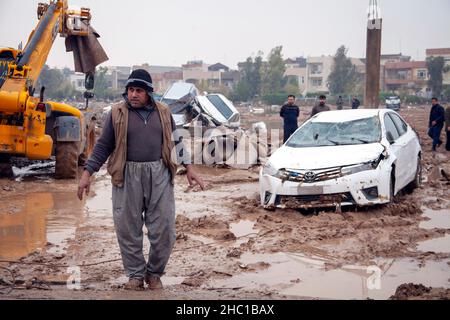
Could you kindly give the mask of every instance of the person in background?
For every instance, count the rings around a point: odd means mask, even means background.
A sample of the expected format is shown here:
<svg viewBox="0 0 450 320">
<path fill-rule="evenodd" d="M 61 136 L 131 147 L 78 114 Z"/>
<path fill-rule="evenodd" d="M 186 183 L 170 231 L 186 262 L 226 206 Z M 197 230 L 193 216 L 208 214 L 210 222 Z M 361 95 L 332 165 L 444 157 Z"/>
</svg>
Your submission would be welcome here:
<svg viewBox="0 0 450 320">
<path fill-rule="evenodd" d="M 283 105 L 280 111 L 280 117 L 282 117 L 284 121 L 283 127 L 284 129 L 284 136 L 283 143 L 285 143 L 293 133 L 297 130 L 298 126 L 298 119 L 300 112 L 298 106 L 294 104 L 296 99 L 294 95 L 289 95 L 287 104 Z"/>
<path fill-rule="evenodd" d="M 337 110 L 342 110 L 343 108 L 344 101 L 343 100 L 342 96 L 339 96 L 336 102 Z"/>
<path fill-rule="evenodd" d="M 319 98 L 319 104 L 313 107 L 311 114 L 311 117 L 321 112 L 329 111 L 331 110 L 329 106 L 326 103 L 326 97 L 325 95 L 321 95 Z"/>
<path fill-rule="evenodd" d="M 429 127 L 428 134 L 433 140 L 432 151 L 437 151 L 437 148 L 441 146 L 443 142 L 440 139 L 441 132 L 444 126 L 445 112 L 444 108 L 439 104 L 439 100 L 436 98 L 432 98 L 432 107 L 430 112 L 429 121 Z"/>
<path fill-rule="evenodd" d="M 360 102 L 356 97 L 355 95 L 352 100 L 352 109 L 358 109 L 360 105 Z"/>
<path fill-rule="evenodd" d="M 445 111 L 445 118 L 446 136 L 446 150 L 449 151 L 450 151 L 450 104 L 447 104 Z"/>
</svg>

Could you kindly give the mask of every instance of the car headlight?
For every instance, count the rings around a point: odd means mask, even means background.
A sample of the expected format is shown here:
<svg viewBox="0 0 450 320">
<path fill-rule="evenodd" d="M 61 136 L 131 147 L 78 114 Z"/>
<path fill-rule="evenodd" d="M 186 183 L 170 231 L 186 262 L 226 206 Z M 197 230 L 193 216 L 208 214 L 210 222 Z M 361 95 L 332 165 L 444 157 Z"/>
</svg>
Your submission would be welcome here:
<svg viewBox="0 0 450 320">
<path fill-rule="evenodd" d="M 342 175 L 350 175 L 365 171 L 373 170 L 377 168 L 379 164 L 384 158 L 383 154 L 381 154 L 377 159 L 361 164 L 341 168 L 341 171 Z"/>
<path fill-rule="evenodd" d="M 267 162 L 263 167 L 262 172 L 264 175 L 277 176 L 279 171 L 279 170 L 274 167 L 270 162 Z"/>
<path fill-rule="evenodd" d="M 366 163 L 354 166 L 344 167 L 341 169 L 341 173 L 344 175 L 350 175 L 358 173 L 364 171 L 366 171 L 374 169 L 371 164 L 372 163 Z"/>
</svg>

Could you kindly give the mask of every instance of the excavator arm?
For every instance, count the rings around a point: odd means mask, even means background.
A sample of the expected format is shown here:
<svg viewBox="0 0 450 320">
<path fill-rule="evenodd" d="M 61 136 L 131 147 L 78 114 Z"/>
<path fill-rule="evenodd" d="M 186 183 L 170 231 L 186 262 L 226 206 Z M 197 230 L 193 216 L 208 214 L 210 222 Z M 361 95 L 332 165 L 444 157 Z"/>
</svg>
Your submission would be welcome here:
<svg viewBox="0 0 450 320">
<path fill-rule="evenodd" d="M 0 157 L 7 155 L 25 156 L 31 159 L 48 159 L 52 154 L 56 154 L 56 172 L 61 168 L 71 167 L 71 174 L 64 173 L 60 176 L 73 176 L 73 158 L 70 165 L 64 160 L 69 152 L 62 147 L 69 144 L 70 153 L 79 156 L 86 148 L 85 134 L 89 126 L 82 113 L 78 109 L 65 104 L 49 101 L 44 101 L 44 90 L 41 89 L 39 97 L 34 97 L 35 86 L 54 42 L 58 34 L 66 39 L 66 51 L 73 51 L 75 63 L 75 71 L 85 73 L 91 85 L 87 89 L 93 89 L 92 78 L 97 65 L 107 60 L 108 58 L 97 40 L 98 35 L 90 25 L 91 15 L 89 9 L 72 10 L 68 8 L 67 0 L 50 0 L 49 4 L 40 2 L 37 9 L 38 23 L 36 27 L 31 33 L 24 49 L 18 50 L 11 48 L 0 48 Z M 88 91 L 85 98 L 93 97 Z M 62 159 L 58 162 L 58 153 Z"/>
</svg>

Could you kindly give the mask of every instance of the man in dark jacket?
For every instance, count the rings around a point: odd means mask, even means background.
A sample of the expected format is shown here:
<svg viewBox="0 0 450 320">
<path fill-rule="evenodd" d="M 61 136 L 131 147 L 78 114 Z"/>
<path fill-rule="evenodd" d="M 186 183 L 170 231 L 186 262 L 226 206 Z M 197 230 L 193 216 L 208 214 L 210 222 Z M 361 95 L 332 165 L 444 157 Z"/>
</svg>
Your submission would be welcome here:
<svg viewBox="0 0 450 320">
<path fill-rule="evenodd" d="M 437 98 L 432 98 L 432 106 L 429 119 L 429 127 L 428 134 L 433 140 L 432 152 L 437 150 L 435 149 L 443 143 L 440 139 L 440 135 L 443 127 L 444 126 L 445 112 L 444 108 L 439 104 Z"/>
<path fill-rule="evenodd" d="M 321 112 L 329 111 L 331 110 L 329 106 L 327 105 L 326 104 L 326 97 L 325 95 L 321 95 L 319 98 L 319 104 L 313 107 L 311 114 L 311 117 Z"/>
<path fill-rule="evenodd" d="M 342 96 L 339 96 L 337 100 L 336 101 L 337 110 L 342 110 L 343 108 L 344 101 L 343 100 Z"/>
<path fill-rule="evenodd" d="M 354 96 L 352 100 L 352 109 L 358 109 L 360 105 L 360 101 Z"/>
<path fill-rule="evenodd" d="M 283 142 L 286 142 L 293 133 L 297 130 L 298 126 L 299 108 L 295 103 L 295 95 L 289 95 L 287 104 L 283 105 L 280 111 L 280 115 L 284 120 L 284 137 Z"/>
<path fill-rule="evenodd" d="M 450 151 L 450 104 L 448 104 L 445 110 L 445 123 L 447 140 L 446 143 L 446 150 L 449 151 Z"/>
</svg>

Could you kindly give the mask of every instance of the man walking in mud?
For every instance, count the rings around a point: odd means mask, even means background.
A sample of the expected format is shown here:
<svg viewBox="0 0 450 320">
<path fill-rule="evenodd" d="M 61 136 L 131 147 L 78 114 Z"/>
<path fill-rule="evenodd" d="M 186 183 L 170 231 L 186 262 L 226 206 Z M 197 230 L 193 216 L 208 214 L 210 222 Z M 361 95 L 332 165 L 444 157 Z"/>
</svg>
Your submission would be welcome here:
<svg viewBox="0 0 450 320">
<path fill-rule="evenodd" d="M 89 193 L 90 178 L 109 158 L 107 169 L 112 179 L 113 218 L 124 267 L 129 280 L 124 288 L 130 290 L 144 290 L 144 280 L 149 289 L 162 289 L 161 279 L 175 242 L 175 214 L 174 185 L 177 163 L 181 162 L 179 148 L 183 144 L 173 139 L 175 128 L 174 122 L 169 108 L 153 99 L 153 88 L 151 76 L 147 71 L 139 69 L 132 72 L 127 81 L 123 101 L 113 106 L 105 122 L 102 134 L 94 148 L 93 152 L 86 165 L 78 186 L 78 196 L 81 201 L 84 192 Z M 187 179 L 192 187 L 196 182 L 203 190 L 204 184 L 190 164 L 190 156 L 184 155 L 182 161 L 187 170 Z M 143 252 L 143 227 L 144 223 L 148 231 L 148 238 L 150 242 L 150 250 L 147 264 Z M 175 162 L 172 158 L 172 152 L 176 148 L 178 158 Z"/>
<path fill-rule="evenodd" d="M 432 107 L 430 112 L 429 123 L 429 127 L 428 134 L 433 140 L 432 147 L 432 151 L 436 151 L 438 147 L 440 147 L 443 143 L 440 139 L 441 132 L 444 125 L 445 113 L 444 109 L 438 102 L 438 98 L 432 98 Z"/>
<path fill-rule="evenodd" d="M 284 121 L 283 127 L 284 131 L 284 137 L 283 142 L 286 142 L 293 133 L 297 130 L 298 126 L 298 119 L 300 112 L 298 106 L 294 104 L 296 99 L 294 95 L 289 95 L 287 104 L 283 105 L 280 111 L 280 117 L 282 117 Z"/>
</svg>

